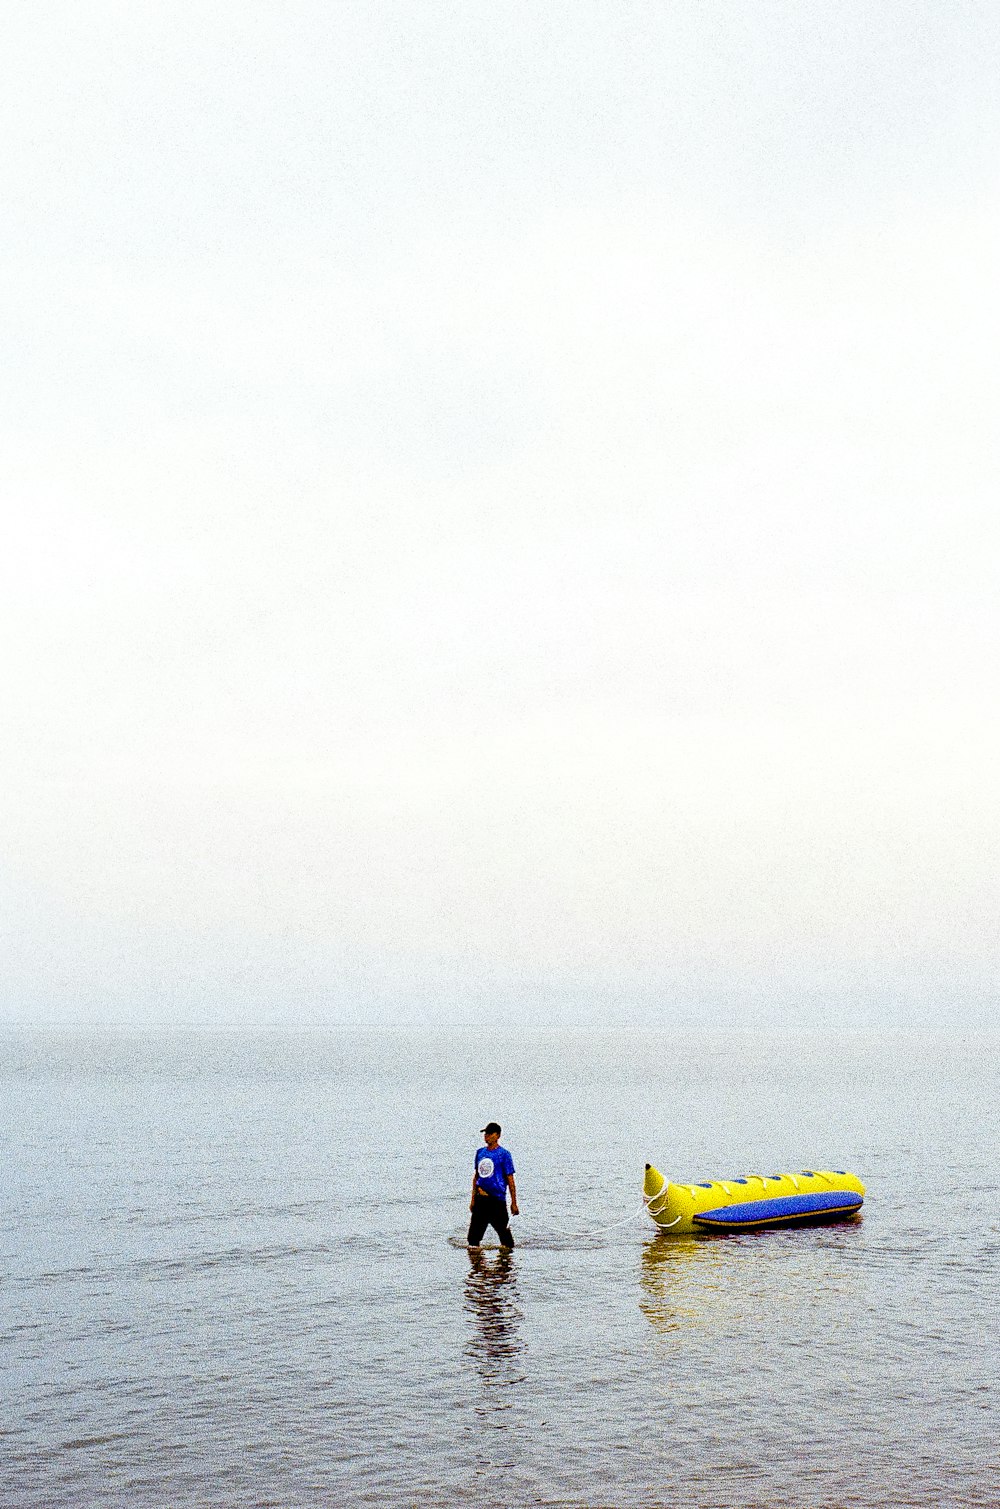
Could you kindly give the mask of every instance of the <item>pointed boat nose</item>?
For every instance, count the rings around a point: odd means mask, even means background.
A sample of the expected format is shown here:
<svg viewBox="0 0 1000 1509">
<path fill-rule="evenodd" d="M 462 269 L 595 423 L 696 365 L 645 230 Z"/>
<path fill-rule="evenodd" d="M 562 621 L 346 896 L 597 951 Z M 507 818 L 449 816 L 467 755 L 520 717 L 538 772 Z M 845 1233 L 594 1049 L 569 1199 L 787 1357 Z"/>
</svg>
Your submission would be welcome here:
<svg viewBox="0 0 1000 1509">
<path fill-rule="evenodd" d="M 664 1176 L 652 1165 L 648 1163 L 645 1166 L 645 1174 L 643 1184 L 643 1193 L 647 1199 L 658 1195 L 663 1189 L 666 1183 Z"/>
</svg>

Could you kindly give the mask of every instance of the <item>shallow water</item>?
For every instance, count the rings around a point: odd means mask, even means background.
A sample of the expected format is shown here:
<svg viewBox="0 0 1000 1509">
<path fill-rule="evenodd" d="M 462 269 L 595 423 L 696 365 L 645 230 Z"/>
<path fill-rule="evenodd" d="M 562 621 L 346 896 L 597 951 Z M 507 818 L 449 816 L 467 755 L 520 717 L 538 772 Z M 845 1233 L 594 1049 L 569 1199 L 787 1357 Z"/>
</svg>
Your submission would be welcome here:
<svg viewBox="0 0 1000 1509">
<path fill-rule="evenodd" d="M 2 1042 L 4 1196 L 0 1336 L 6 1376 L 0 1503 L 20 1506 L 605 1505 L 995 1505 L 1000 1499 L 995 1443 L 998 1336 L 997 1039 L 939 1034 L 751 1037 L 522 1034 L 485 1052 L 470 1036 L 19 1036 Z M 828 1227 L 697 1238 L 659 1235 L 646 1217 L 601 1229 L 637 1209 L 645 1160 L 682 1180 L 799 1166 L 852 1168 L 869 1184 L 862 1220 Z M 462 1241 L 477 1128 L 497 1115 L 516 1160 L 522 1208 L 516 1252 L 469 1254 Z"/>
</svg>

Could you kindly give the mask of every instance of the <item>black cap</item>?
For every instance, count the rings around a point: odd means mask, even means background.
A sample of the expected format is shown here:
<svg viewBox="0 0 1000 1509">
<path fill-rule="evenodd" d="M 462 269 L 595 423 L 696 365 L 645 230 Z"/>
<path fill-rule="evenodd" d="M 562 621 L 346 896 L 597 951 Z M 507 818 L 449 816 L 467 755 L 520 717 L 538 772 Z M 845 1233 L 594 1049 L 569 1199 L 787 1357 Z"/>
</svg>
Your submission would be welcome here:
<svg viewBox="0 0 1000 1509">
<path fill-rule="evenodd" d="M 500 1135 L 502 1131 L 500 1124 L 494 1121 L 490 1121 L 481 1129 L 482 1135 L 494 1133 Z"/>
</svg>

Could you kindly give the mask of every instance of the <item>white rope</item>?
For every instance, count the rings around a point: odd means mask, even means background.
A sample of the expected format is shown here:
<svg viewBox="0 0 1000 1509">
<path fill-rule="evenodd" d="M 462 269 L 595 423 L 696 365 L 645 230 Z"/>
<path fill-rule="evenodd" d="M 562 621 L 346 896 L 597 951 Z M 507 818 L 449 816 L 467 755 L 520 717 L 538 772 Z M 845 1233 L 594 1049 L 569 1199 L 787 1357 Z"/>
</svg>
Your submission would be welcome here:
<svg viewBox="0 0 1000 1509">
<path fill-rule="evenodd" d="M 602 1234 L 622 1226 L 636 1219 L 643 1214 L 646 1208 L 645 1199 L 637 1210 L 610 1225 L 600 1228 L 588 1228 L 583 1231 L 569 1231 L 554 1225 L 552 1229 L 565 1236 L 578 1237 Z"/>
<path fill-rule="evenodd" d="M 653 1209 L 654 1204 L 657 1200 L 661 1202 L 657 1210 L 662 1211 L 669 1205 L 669 1181 L 666 1181 L 660 1191 L 648 1198 L 644 1196 L 644 1206 L 661 1230 L 667 1230 L 678 1224 L 684 1215 L 682 1211 L 671 1222 L 661 1222 L 658 1218 L 658 1212 Z"/>
<path fill-rule="evenodd" d="M 682 1218 L 684 1212 L 680 1212 L 671 1222 L 661 1222 L 657 1220 L 657 1224 L 662 1230 L 666 1230 L 676 1225 Z M 654 1215 L 654 1220 L 657 1219 Z"/>
</svg>

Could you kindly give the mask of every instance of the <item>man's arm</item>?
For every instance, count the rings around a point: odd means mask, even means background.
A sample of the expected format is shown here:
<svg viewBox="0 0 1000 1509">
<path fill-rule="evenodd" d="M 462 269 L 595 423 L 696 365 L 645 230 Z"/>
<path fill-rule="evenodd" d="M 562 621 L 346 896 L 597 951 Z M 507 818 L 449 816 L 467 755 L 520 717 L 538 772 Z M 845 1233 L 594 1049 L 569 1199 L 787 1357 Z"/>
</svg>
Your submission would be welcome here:
<svg viewBox="0 0 1000 1509">
<path fill-rule="evenodd" d="M 506 1174 L 506 1180 L 507 1186 L 510 1192 L 511 1200 L 511 1214 L 515 1216 L 519 1214 L 515 1181 L 513 1174 Z"/>
<path fill-rule="evenodd" d="M 473 1210 L 476 1196 L 476 1175 L 474 1172 L 469 1205 L 470 1211 Z"/>
</svg>

